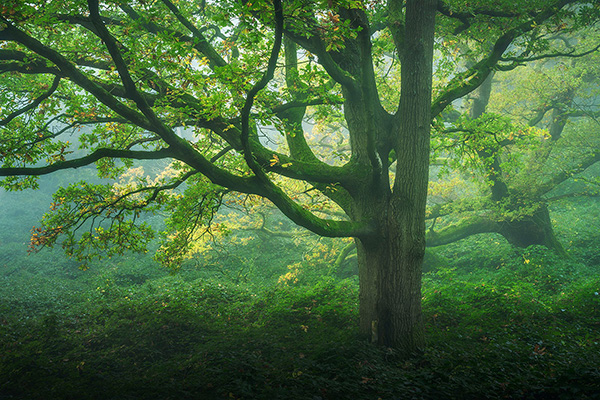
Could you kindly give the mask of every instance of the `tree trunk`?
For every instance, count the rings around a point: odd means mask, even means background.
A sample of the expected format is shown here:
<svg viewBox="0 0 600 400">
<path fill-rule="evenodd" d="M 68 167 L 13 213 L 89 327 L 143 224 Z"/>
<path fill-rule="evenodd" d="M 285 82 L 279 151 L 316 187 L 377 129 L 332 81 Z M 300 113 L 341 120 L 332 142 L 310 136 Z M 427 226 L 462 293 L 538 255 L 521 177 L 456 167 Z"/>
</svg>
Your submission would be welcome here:
<svg viewBox="0 0 600 400">
<path fill-rule="evenodd" d="M 382 185 L 375 182 L 372 188 L 365 190 L 357 202 L 361 212 L 369 214 L 377 224 L 379 234 L 375 237 L 356 239 L 359 268 L 360 292 L 360 332 L 378 344 L 393 347 L 406 355 L 424 347 L 424 330 L 421 313 L 421 284 L 422 266 L 425 250 L 425 213 L 429 168 L 433 47 L 436 6 L 437 0 L 409 0 L 406 5 L 405 34 L 400 58 L 402 63 L 401 90 L 401 100 L 392 128 L 391 141 L 398 157 L 392 192 L 386 179 L 381 179 Z M 380 159 L 386 159 L 388 154 L 380 154 Z M 387 177 L 387 171 L 382 172 Z"/>
<path fill-rule="evenodd" d="M 542 245 L 564 254 L 564 250 L 556 238 L 554 233 L 546 204 L 540 202 L 540 206 L 533 215 L 524 217 L 514 221 L 506 221 L 499 223 L 497 232 L 503 235 L 512 245 L 523 248 L 532 245 Z M 515 189 L 509 190 L 503 176 L 500 158 L 492 151 L 485 149 L 478 151 L 479 157 L 487 161 L 487 174 L 491 182 L 491 199 L 496 202 L 500 202 L 508 198 Z M 489 102 L 492 89 L 493 72 L 474 93 L 473 102 L 470 114 L 470 118 L 478 118 L 485 113 Z M 553 115 L 553 122 L 550 128 L 550 133 L 553 140 L 557 140 L 566 124 L 566 118 L 560 116 L 555 108 Z M 564 96 L 570 98 L 573 94 L 568 94 Z"/>
<path fill-rule="evenodd" d="M 398 228 L 391 226 L 387 233 L 375 239 L 365 240 L 357 240 L 357 250 L 359 269 L 360 293 L 360 332 L 365 337 L 369 337 L 371 341 L 385 346 L 394 347 L 407 354 L 424 347 L 424 331 L 421 314 L 421 287 L 422 263 L 424 255 L 424 241 L 417 237 L 398 237 Z M 394 225 L 398 225 L 394 217 L 399 217 L 392 210 L 389 221 Z"/>
<path fill-rule="evenodd" d="M 554 250 L 561 254 L 565 253 L 564 249 L 556 237 L 552 225 L 547 205 L 542 203 L 538 209 L 531 216 L 527 216 L 515 221 L 506 221 L 501 224 L 499 232 L 506 238 L 508 242 L 515 246 L 523 248 L 533 245 L 541 245 Z"/>
</svg>

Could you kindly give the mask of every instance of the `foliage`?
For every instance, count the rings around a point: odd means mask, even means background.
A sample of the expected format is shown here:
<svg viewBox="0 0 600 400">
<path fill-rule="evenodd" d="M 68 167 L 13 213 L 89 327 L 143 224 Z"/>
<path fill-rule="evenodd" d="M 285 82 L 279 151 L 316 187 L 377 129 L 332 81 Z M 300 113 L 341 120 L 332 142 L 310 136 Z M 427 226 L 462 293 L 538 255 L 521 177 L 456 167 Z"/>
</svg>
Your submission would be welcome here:
<svg viewBox="0 0 600 400">
<path fill-rule="evenodd" d="M 423 354 L 401 359 L 392 349 L 380 348 L 356 339 L 358 289 L 356 279 L 337 281 L 326 279 L 312 286 L 276 286 L 252 289 L 181 275 L 151 279 L 143 284 L 119 286 L 109 282 L 79 293 L 67 309 L 55 308 L 38 317 L 18 320 L 2 317 L 0 371 L 3 383 L 0 392 L 5 396 L 54 399 L 76 396 L 83 398 L 145 398 L 152 399 L 199 398 L 271 398 L 294 399 L 317 397 L 324 399 L 377 398 L 548 398 L 592 398 L 599 388 L 600 298 L 597 294 L 600 283 L 597 279 L 580 280 L 557 294 L 542 289 L 531 292 L 532 283 L 516 281 L 500 283 L 491 274 L 485 283 L 452 269 L 426 275 L 423 304 L 429 343 Z"/>
<path fill-rule="evenodd" d="M 151 180 L 140 179 L 120 187 L 74 184 L 58 193 L 51 211 L 34 240 L 34 245 L 51 245 L 63 234 L 67 251 L 85 263 L 103 253 L 110 255 L 128 249 L 144 252 L 153 233 L 147 225 L 136 226 L 140 211 L 173 213 L 156 259 L 174 268 L 183 263 L 202 221 L 209 222 L 225 188 L 271 199 L 290 219 L 324 236 L 351 236 L 370 224 L 367 220 L 347 225 L 347 217 L 329 219 L 314 210 L 339 206 L 347 211 L 353 186 L 367 186 L 358 170 L 371 168 L 355 144 L 366 142 L 348 110 L 355 99 L 351 93 L 380 93 L 372 108 L 383 112 L 371 119 L 386 121 L 403 117 L 398 109 L 402 47 L 398 27 L 404 27 L 404 8 L 386 14 L 384 4 L 378 1 L 286 2 L 279 11 L 271 2 L 199 2 L 190 4 L 165 0 L 128 5 L 117 2 L 53 2 L 42 7 L 36 2 L 8 2 L 2 9 L 2 80 L 9 90 L 1 91 L 1 157 L 5 187 L 16 189 L 36 186 L 34 175 L 97 163 L 99 176 L 115 178 L 143 159 L 175 161 L 176 173 Z M 492 70 L 512 71 L 523 63 L 562 55 L 576 57 L 570 42 L 573 32 L 584 31 L 592 36 L 597 7 L 593 2 L 556 3 L 556 7 L 537 1 L 525 5 L 511 1 L 472 3 L 447 0 L 436 5 L 439 18 L 433 109 L 437 127 L 444 127 L 443 109 L 478 87 Z M 519 174 L 523 149 L 531 146 L 544 132 L 495 112 L 473 119 L 459 117 L 452 135 L 436 135 L 438 151 L 452 151 L 451 165 L 489 173 L 491 158 L 472 158 L 472 153 L 484 150 L 504 157 L 506 175 Z M 390 129 L 372 126 L 369 131 L 384 145 L 370 158 L 398 162 L 396 136 L 384 137 Z M 588 71 L 578 63 L 573 85 L 583 82 Z M 91 232 L 74 237 L 72 231 L 91 222 Z M 283 34 L 286 38 L 285 57 L 277 62 Z M 319 192 L 319 208 L 312 204 L 308 191 Z M 593 48 L 593 38 L 576 43 L 583 49 Z M 305 132 L 303 122 L 315 125 L 314 132 Z M 281 135 L 261 133 L 272 128 Z M 511 151 L 501 143 L 511 141 Z M 331 148 L 324 154 L 319 147 Z"/>
<path fill-rule="evenodd" d="M 4 222 L 3 245 L 0 249 L 0 279 L 0 395 L 7 397 L 57 399 L 72 398 L 140 398 L 157 399 L 216 398 L 349 399 L 360 398 L 481 399 L 522 398 L 593 399 L 599 390 L 600 288 L 596 264 L 584 264 L 587 245 L 597 244 L 597 235 L 582 215 L 591 215 L 598 210 L 594 198 L 563 198 L 558 233 L 567 236 L 578 230 L 582 242 L 570 246 L 570 259 L 562 258 L 537 245 L 517 252 L 497 235 L 482 235 L 436 249 L 435 269 L 423 276 L 423 313 L 429 340 L 423 353 L 405 359 L 389 348 L 380 348 L 357 338 L 358 284 L 356 276 L 343 280 L 316 274 L 324 268 L 311 270 L 310 277 L 295 284 L 276 284 L 277 277 L 287 271 L 283 265 L 267 281 L 258 270 L 248 275 L 247 283 L 226 279 L 203 268 L 186 262 L 175 275 L 153 263 L 150 256 L 114 258 L 81 271 L 56 248 L 25 257 L 25 246 L 9 236 L 22 229 L 17 218 Z M 282 255 L 258 246 L 253 249 L 266 254 L 269 265 Z M 231 251 L 240 250 L 243 257 L 252 257 L 251 246 L 238 247 L 234 241 Z M 214 253 L 212 262 L 234 262 L 220 253 Z M 301 258 L 304 250 L 290 246 L 285 249 Z M 223 266 L 235 271 L 239 266 Z"/>
</svg>

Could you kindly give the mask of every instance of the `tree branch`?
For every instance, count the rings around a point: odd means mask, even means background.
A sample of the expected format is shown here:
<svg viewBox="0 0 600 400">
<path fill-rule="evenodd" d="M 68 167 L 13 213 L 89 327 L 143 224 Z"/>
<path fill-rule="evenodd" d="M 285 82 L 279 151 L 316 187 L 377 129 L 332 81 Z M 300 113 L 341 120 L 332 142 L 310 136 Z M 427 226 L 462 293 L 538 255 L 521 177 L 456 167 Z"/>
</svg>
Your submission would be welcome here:
<svg viewBox="0 0 600 400">
<path fill-rule="evenodd" d="M 577 0 L 560 0 L 551 6 L 548 6 L 544 11 L 540 12 L 530 19 L 504 34 L 497 39 L 492 50 L 488 56 L 477 63 L 466 71 L 454 77 L 447 86 L 447 90 L 435 99 L 432 105 L 432 119 L 438 115 L 453 101 L 466 95 L 474 90 L 482 84 L 490 73 L 496 68 L 504 53 L 516 38 L 534 29 L 534 27 L 555 15 L 557 11 Z M 515 68 L 519 65 L 515 64 L 510 68 Z"/>
<path fill-rule="evenodd" d="M 600 48 L 600 43 L 598 45 L 588 50 L 581 53 L 575 53 L 575 48 L 571 51 L 567 52 L 559 52 L 551 53 L 530 57 L 521 56 L 519 57 L 501 57 L 499 61 L 506 62 L 512 62 L 518 64 L 535 61 L 539 60 L 559 57 L 572 58 L 578 58 L 586 56 L 599 50 Z"/>
<path fill-rule="evenodd" d="M 20 109 L 15 111 L 10 114 L 5 118 L 0 121 L 0 125 L 4 126 L 11 122 L 15 118 L 21 115 L 38 107 L 41 103 L 52 95 L 57 89 L 60 83 L 61 79 L 60 77 L 56 76 L 53 81 L 52 86 L 45 92 L 28 105 Z"/>
<path fill-rule="evenodd" d="M 576 168 L 567 171 L 563 171 L 556 173 L 549 181 L 542 183 L 537 191 L 542 195 L 550 191 L 561 183 L 567 180 L 572 177 L 576 174 L 581 172 L 600 161 L 600 151 L 596 150 L 597 151 L 590 155 L 579 164 Z"/>
<path fill-rule="evenodd" d="M 103 148 L 97 150 L 90 154 L 80 158 L 71 160 L 57 162 L 43 167 L 4 167 L 0 168 L 0 176 L 37 176 L 49 174 L 60 170 L 83 167 L 91 164 L 103 158 L 120 158 L 144 160 L 151 159 L 157 159 L 174 158 L 174 154 L 172 150 L 168 148 L 161 149 L 156 151 L 143 151 L 121 150 Z"/>
<path fill-rule="evenodd" d="M 228 65 L 226 61 L 220 56 L 208 42 L 202 33 L 187 19 L 183 16 L 178 8 L 169 0 L 161 0 L 173 14 L 181 24 L 185 26 L 194 35 L 192 36 L 198 40 L 196 45 L 199 51 L 205 55 L 209 59 L 212 68 L 217 67 L 222 67 Z"/>
<path fill-rule="evenodd" d="M 435 247 L 455 242 L 476 234 L 487 233 L 500 233 L 500 224 L 483 217 L 475 216 L 465 221 L 445 228 L 438 232 L 428 231 L 426 237 L 427 247 Z"/>
</svg>

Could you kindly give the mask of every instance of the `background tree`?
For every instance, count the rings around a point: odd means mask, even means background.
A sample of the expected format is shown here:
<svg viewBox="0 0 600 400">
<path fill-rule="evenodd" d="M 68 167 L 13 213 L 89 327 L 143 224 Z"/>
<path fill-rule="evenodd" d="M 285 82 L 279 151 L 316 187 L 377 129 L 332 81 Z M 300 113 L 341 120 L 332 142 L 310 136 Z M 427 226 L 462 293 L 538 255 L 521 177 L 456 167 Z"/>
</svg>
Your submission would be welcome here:
<svg viewBox="0 0 600 400">
<path fill-rule="evenodd" d="M 425 213 L 429 166 L 430 124 L 448 105 L 479 87 L 494 70 L 514 68 L 533 57 L 554 54 L 545 38 L 558 31 L 570 33 L 595 22 L 599 11 L 594 1 L 567 0 L 522 2 L 505 1 L 466 3 L 459 1 L 414 0 L 386 2 L 338 1 L 175 2 L 170 0 L 130 3 L 89 1 L 13 2 L 3 2 L 0 24 L 0 69 L 3 89 L 0 152 L 4 188 L 21 189 L 36 187 L 35 177 L 59 170 L 97 163 L 101 177 L 114 177 L 135 160 L 170 160 L 172 167 L 152 180 L 138 179 L 123 185 L 77 183 L 58 191 L 41 228 L 33 233 L 32 246 L 53 245 L 61 236 L 67 253 L 84 260 L 129 249 L 144 251 L 153 234 L 149 224 L 139 223 L 140 211 L 169 213 L 164 242 L 156 257 L 166 264 L 178 264 L 202 223 L 209 222 L 229 191 L 264 196 L 294 222 L 322 236 L 355 238 L 358 254 L 360 289 L 360 333 L 379 343 L 410 351 L 424 344 L 420 305 L 421 267 L 425 246 Z M 314 155 L 301 127 L 308 106 L 317 106 L 323 113 L 342 104 L 351 156 L 342 166 L 328 163 Z M 432 88 L 434 47 L 444 40 L 465 36 L 488 43 L 471 66 L 450 71 Z M 304 207 L 300 193 L 313 189 L 339 207 L 347 218 L 332 218 Z M 384 100 L 378 91 L 389 67 L 400 71 L 400 92 Z M 286 138 L 287 151 L 275 151 L 260 132 L 272 126 Z M 290 179 L 304 184 L 303 192 L 291 193 L 280 184 Z M 93 130 L 67 141 L 70 133 L 84 125 Z M 396 174 L 388 173 L 393 162 Z"/>
<path fill-rule="evenodd" d="M 477 233 L 492 232 L 502 234 L 511 244 L 521 247 L 539 244 L 563 253 L 564 249 L 555 237 L 547 204 L 555 197 L 557 187 L 598 162 L 597 96 L 598 92 L 596 64 L 597 52 L 574 53 L 573 46 L 577 42 L 598 43 L 588 35 L 568 38 L 558 34 L 553 40 L 561 43 L 557 47 L 564 47 L 562 57 L 539 61 L 516 71 L 491 75 L 470 97 L 463 107 L 465 111 L 450 128 L 440 127 L 436 148 L 448 156 L 446 165 L 468 173 L 480 182 L 483 195 L 478 201 L 471 193 L 459 200 L 455 193 L 451 204 L 433 196 L 429 199 L 435 204 L 429 212 L 434 221 L 447 213 L 464 216 L 460 222 L 448 225 L 448 221 L 439 220 L 436 229 L 429 230 L 428 245 L 435 246 L 451 242 Z M 581 190 L 574 190 L 570 194 L 581 194 Z"/>
</svg>

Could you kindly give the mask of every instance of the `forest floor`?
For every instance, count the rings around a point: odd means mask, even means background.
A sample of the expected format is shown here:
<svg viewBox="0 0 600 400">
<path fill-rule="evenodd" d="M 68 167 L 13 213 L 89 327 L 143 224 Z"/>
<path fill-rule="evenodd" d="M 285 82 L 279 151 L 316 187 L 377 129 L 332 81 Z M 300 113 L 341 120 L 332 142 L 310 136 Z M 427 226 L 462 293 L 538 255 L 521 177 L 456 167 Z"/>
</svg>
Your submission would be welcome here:
<svg viewBox="0 0 600 400">
<path fill-rule="evenodd" d="M 0 309 L 0 399 L 323 399 L 600 399 L 600 278 L 578 280 L 550 295 L 541 295 L 532 283 L 493 284 L 479 278 L 464 281 L 450 269 L 425 275 L 423 301 L 428 343 L 423 352 L 408 359 L 400 357 L 393 349 L 378 347 L 357 339 L 358 285 L 355 278 L 337 280 L 325 278 L 310 286 L 275 285 L 267 288 L 222 284 L 215 281 L 168 275 L 134 285 L 123 285 L 109 278 L 91 290 L 72 290 L 69 298 L 51 308 L 54 296 L 34 287 L 5 286 Z"/>
</svg>

